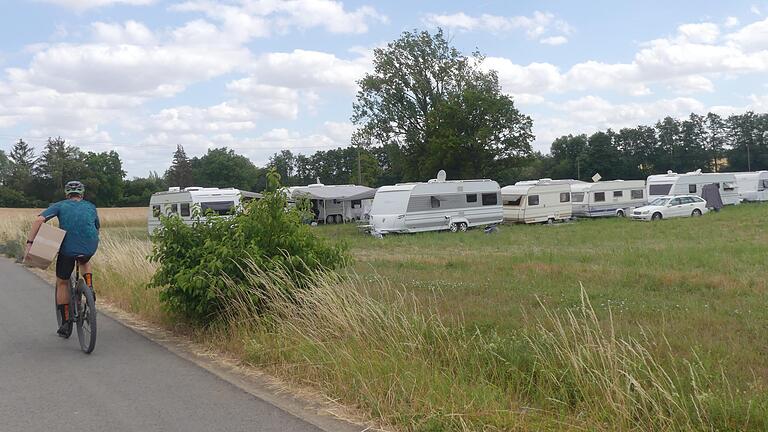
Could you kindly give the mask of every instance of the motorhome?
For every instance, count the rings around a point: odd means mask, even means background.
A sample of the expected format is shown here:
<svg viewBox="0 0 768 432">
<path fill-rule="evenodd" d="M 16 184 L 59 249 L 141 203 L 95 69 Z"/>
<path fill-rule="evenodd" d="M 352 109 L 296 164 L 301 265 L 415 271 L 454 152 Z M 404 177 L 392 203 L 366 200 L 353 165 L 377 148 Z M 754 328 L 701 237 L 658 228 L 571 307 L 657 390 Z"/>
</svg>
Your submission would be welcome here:
<svg viewBox="0 0 768 432">
<path fill-rule="evenodd" d="M 572 218 L 571 191 L 571 182 L 548 179 L 521 181 L 511 185 L 503 187 L 501 191 L 503 205 L 504 221 L 516 223 L 535 223 L 546 222 L 551 223 Z"/>
<path fill-rule="evenodd" d="M 178 187 L 171 187 L 167 191 L 157 192 L 151 196 L 148 212 L 148 230 L 151 235 L 160 225 L 159 215 L 178 215 L 185 223 L 191 224 L 196 213 L 214 212 L 219 215 L 226 216 L 239 209 L 246 203 L 254 199 L 260 199 L 263 195 L 232 188 L 214 188 L 188 187 L 183 189 Z"/>
<path fill-rule="evenodd" d="M 614 180 L 610 181 L 600 181 L 593 183 L 580 183 L 571 185 L 571 198 L 573 209 L 573 217 L 595 217 L 616 216 L 623 217 L 630 214 L 633 209 L 647 204 L 644 180 Z"/>
<path fill-rule="evenodd" d="M 755 172 L 741 172 L 733 173 L 737 181 L 739 195 L 743 201 L 753 202 L 768 201 L 768 171 L 757 171 Z"/>
<path fill-rule="evenodd" d="M 372 205 L 369 228 L 374 234 L 399 233 L 408 233 L 443 230 L 464 231 L 471 227 L 498 224 L 503 220 L 499 183 L 488 179 L 474 180 L 446 180 L 445 172 L 441 170 L 436 179 L 421 183 L 405 183 L 382 187 L 377 190 Z"/>
<path fill-rule="evenodd" d="M 696 171 L 680 174 L 669 171 L 665 174 L 656 175 L 652 175 L 647 178 L 646 189 L 646 196 L 649 202 L 655 198 L 660 196 L 694 194 L 701 196 L 704 185 L 711 184 L 717 185 L 723 204 L 728 205 L 738 204 L 742 198 L 739 197 L 738 186 L 734 174 L 730 173 L 702 173 L 700 169 Z"/>
<path fill-rule="evenodd" d="M 288 188 L 289 195 L 294 201 L 303 198 L 309 199 L 314 221 L 329 224 L 346 222 L 365 219 L 370 211 L 376 190 L 365 186 L 351 185 L 323 185 L 318 178 L 317 183 L 306 186 L 296 186 Z"/>
</svg>

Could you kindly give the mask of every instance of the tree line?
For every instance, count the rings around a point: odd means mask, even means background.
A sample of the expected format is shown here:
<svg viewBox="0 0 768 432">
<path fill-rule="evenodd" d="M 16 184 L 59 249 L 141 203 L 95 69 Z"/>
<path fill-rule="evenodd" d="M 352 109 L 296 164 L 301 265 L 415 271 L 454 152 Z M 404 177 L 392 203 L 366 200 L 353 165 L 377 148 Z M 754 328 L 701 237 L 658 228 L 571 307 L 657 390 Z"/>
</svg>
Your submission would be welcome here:
<svg viewBox="0 0 768 432">
<path fill-rule="evenodd" d="M 8 154 L 0 150 L 0 207 L 40 207 L 60 198 L 65 181 L 77 178 L 86 184 L 88 197 L 99 206 L 144 206 L 153 193 L 174 186 L 232 187 L 259 192 L 265 188 L 267 169 L 277 170 L 284 185 L 307 185 L 318 180 L 327 184 L 357 183 L 374 187 L 406 181 L 423 181 L 434 177 L 437 171 L 444 168 L 451 178 L 491 178 L 502 184 L 543 177 L 588 180 L 597 172 L 605 179 L 643 179 L 651 174 L 671 171 L 739 171 L 768 169 L 768 114 L 749 112 L 723 117 L 712 112 L 705 115 L 692 114 L 683 120 L 667 117 L 654 124 L 555 138 L 548 154 L 533 151 L 532 118 L 516 109 L 514 99 L 502 91 L 496 72 L 480 68 L 484 56 L 478 52 L 466 56 L 450 45 L 441 29 L 434 33 L 413 30 L 373 52 L 373 70 L 360 80 L 351 120 L 357 126 L 349 147 L 327 150 L 306 155 L 284 150 L 272 155 L 266 167 L 257 167 L 247 158 L 226 147 L 210 149 L 203 155 L 190 158 L 181 144 L 177 146 L 167 171 L 161 175 L 152 171 L 147 177 L 127 179 L 117 152 L 85 152 L 59 138 L 49 138 L 40 156 L 21 138 Z"/>
</svg>

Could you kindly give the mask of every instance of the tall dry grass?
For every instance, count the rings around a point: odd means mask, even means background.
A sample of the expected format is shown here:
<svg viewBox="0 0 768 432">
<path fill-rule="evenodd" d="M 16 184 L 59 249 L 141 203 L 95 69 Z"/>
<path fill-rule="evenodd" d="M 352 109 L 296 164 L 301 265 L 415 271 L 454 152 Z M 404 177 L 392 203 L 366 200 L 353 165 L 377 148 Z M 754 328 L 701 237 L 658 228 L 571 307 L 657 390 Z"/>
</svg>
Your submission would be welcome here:
<svg viewBox="0 0 768 432">
<path fill-rule="evenodd" d="M 99 208 L 98 211 L 102 227 L 106 228 L 117 227 L 129 227 L 146 226 L 147 222 L 147 207 L 126 207 L 124 208 Z M 44 209 L 23 208 L 0 208 L 0 221 L 9 221 L 19 223 L 30 221 L 36 216 L 40 214 Z"/>
<path fill-rule="evenodd" d="M 247 360 L 280 376 L 318 387 L 345 401 L 353 403 L 373 417 L 406 430 L 527 430 L 531 428 L 557 429 L 682 431 L 714 429 L 710 412 L 712 392 L 720 391 L 702 365 L 657 358 L 646 345 L 655 343 L 652 337 L 642 341 L 620 336 L 600 323 L 583 289 L 580 309 L 559 315 L 541 305 L 537 327 L 517 337 L 506 338 L 484 335 L 466 328 L 447 327 L 429 307 L 390 288 L 384 281 L 323 272 L 311 274 L 312 288 L 304 291 L 283 271 L 267 273 L 251 265 L 247 286 L 232 287 L 236 295 L 224 299 L 229 303 L 226 330 L 229 339 L 239 339 Z M 256 312 L 265 302 L 271 306 L 267 315 L 259 316 Z M 732 408 L 721 403 L 717 409 Z"/>
</svg>

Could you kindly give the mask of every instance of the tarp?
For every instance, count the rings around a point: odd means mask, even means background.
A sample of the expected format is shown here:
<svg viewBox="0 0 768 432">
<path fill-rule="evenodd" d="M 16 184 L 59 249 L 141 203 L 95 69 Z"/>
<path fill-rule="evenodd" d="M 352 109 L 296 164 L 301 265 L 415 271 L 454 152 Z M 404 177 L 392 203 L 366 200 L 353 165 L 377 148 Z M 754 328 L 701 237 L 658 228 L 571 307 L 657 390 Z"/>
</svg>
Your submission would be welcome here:
<svg viewBox="0 0 768 432">
<path fill-rule="evenodd" d="M 301 196 L 308 196 L 313 199 L 332 200 L 332 199 L 348 201 L 355 200 L 373 199 L 377 190 L 365 186 L 351 185 L 329 185 L 327 186 L 314 186 L 298 187 L 292 188 L 292 195 L 295 199 Z"/>
<path fill-rule="evenodd" d="M 721 209 L 723 206 L 723 204 L 718 185 L 715 183 L 707 184 L 702 187 L 702 191 L 701 196 L 707 203 L 707 207 L 717 210 Z"/>
</svg>

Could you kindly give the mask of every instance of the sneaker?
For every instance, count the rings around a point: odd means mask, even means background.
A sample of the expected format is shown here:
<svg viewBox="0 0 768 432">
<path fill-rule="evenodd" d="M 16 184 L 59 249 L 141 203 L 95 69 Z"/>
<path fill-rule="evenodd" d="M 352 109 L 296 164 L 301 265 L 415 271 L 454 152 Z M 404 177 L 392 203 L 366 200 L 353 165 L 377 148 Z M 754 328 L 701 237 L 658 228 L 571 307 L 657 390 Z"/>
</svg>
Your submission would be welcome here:
<svg viewBox="0 0 768 432">
<path fill-rule="evenodd" d="M 57 331 L 57 333 L 60 337 L 67 338 L 71 335 L 72 329 L 72 321 L 68 321 L 63 323 L 62 324 Z"/>
</svg>

